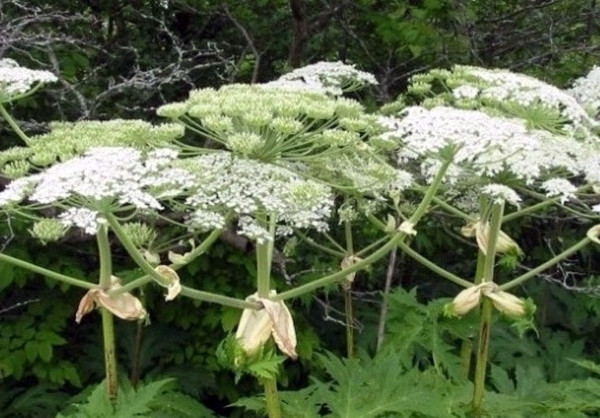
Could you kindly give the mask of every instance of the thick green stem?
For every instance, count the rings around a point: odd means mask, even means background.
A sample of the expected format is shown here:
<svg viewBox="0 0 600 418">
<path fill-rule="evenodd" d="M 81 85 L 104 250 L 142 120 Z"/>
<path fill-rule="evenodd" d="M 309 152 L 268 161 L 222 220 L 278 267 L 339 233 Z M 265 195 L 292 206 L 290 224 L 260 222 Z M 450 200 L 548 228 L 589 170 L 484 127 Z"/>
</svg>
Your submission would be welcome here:
<svg viewBox="0 0 600 418">
<path fill-rule="evenodd" d="M 108 395 L 111 400 L 116 400 L 118 393 L 117 367 L 116 350 L 114 334 L 114 317 L 111 312 L 104 308 L 100 308 L 102 320 L 103 340 L 105 364 L 106 386 Z"/>
<path fill-rule="evenodd" d="M 273 244 L 275 232 L 275 217 L 270 217 L 269 222 L 265 219 L 259 221 L 263 226 L 267 226 L 271 239 L 265 243 L 257 243 L 256 249 L 257 263 L 257 293 L 260 298 L 270 298 L 270 281 Z M 277 382 L 276 378 L 265 378 L 260 380 L 264 387 L 266 407 L 269 418 L 282 418 L 280 401 L 277 388 Z"/>
<path fill-rule="evenodd" d="M 26 145 L 30 145 L 30 139 L 20 128 L 14 119 L 6 109 L 0 101 L 0 113 L 8 123 L 16 134 L 24 141 Z"/>
<path fill-rule="evenodd" d="M 555 256 L 537 267 L 518 277 L 498 287 L 502 290 L 506 291 L 525 282 L 526 281 L 534 277 L 543 271 L 555 265 L 592 242 L 587 236 L 566 250 Z"/>
<path fill-rule="evenodd" d="M 12 257 L 3 253 L 0 253 L 0 260 L 14 265 L 21 268 L 34 272 L 55 280 L 85 289 L 89 289 L 98 288 L 97 284 L 84 281 L 49 270 L 30 263 L 14 257 Z"/>
<path fill-rule="evenodd" d="M 264 387 L 265 395 L 265 400 L 267 413 L 269 418 L 281 418 L 282 416 L 280 401 L 277 388 L 277 384 L 275 379 L 262 379 L 262 383 Z"/>
<path fill-rule="evenodd" d="M 300 296 L 304 294 L 333 283 L 339 280 L 349 274 L 357 271 L 373 263 L 381 258 L 406 238 L 406 233 L 400 231 L 393 234 L 387 243 L 383 245 L 377 250 L 363 260 L 337 272 L 277 295 L 272 300 L 283 300 Z M 452 159 L 449 159 L 443 163 L 432 182 L 419 205 L 407 222 L 413 225 L 417 225 L 421 218 L 425 215 L 430 204 L 441 184 Z"/>
<path fill-rule="evenodd" d="M 263 226 L 268 226 L 269 232 L 272 239 L 262 243 L 257 243 L 256 247 L 257 273 L 257 292 L 259 297 L 264 298 L 268 298 L 270 295 L 270 286 L 271 266 L 275 228 L 274 217 L 267 225 L 267 221 L 261 222 Z"/>
<path fill-rule="evenodd" d="M 558 197 L 547 199 L 542 201 L 538 203 L 508 214 L 504 216 L 504 222 L 508 222 L 517 219 L 526 215 L 532 213 L 536 212 L 546 207 L 557 203 L 561 199 Z"/>
<path fill-rule="evenodd" d="M 485 390 L 485 384 L 487 364 L 492 318 L 492 310 L 493 306 L 491 300 L 484 298 L 481 307 L 481 317 L 479 339 L 476 356 L 476 364 L 474 380 L 474 387 L 472 405 L 472 411 L 478 417 L 481 413 L 481 409 L 483 402 Z"/>
<path fill-rule="evenodd" d="M 351 289 L 351 284 L 348 288 L 344 289 L 345 318 L 346 338 L 347 358 L 354 358 L 354 319 L 352 298 Z"/>
<path fill-rule="evenodd" d="M 473 397 L 472 404 L 472 410 L 475 415 L 480 415 L 484 397 L 485 389 L 485 384 L 489 346 L 492 321 L 492 302 L 488 298 L 484 297 L 482 302 L 481 309 L 479 340 L 477 350 Z M 497 243 L 501 228 L 504 205 L 503 203 L 493 203 L 488 238 L 483 265 L 483 273 L 482 282 L 493 282 Z"/>
<path fill-rule="evenodd" d="M 191 288 L 186 286 L 182 286 L 180 294 L 191 299 L 212 303 L 216 303 L 225 306 L 241 309 L 260 309 L 261 305 L 256 303 L 248 302 L 244 300 L 229 297 L 199 290 Z"/>
<path fill-rule="evenodd" d="M 462 375 L 464 379 L 468 379 L 471 369 L 473 346 L 473 337 L 469 336 L 464 340 L 462 341 L 460 354 L 461 360 L 461 365 Z M 476 271 L 474 279 L 474 284 L 480 284 L 483 279 L 485 262 L 485 256 L 481 250 L 479 250 L 478 253 Z"/>
<path fill-rule="evenodd" d="M 118 392 L 117 365 L 114 328 L 114 318 L 112 313 L 103 307 L 99 310 L 101 310 L 104 347 L 105 369 L 107 391 L 108 395 L 111 400 L 116 400 Z M 99 284 L 102 289 L 107 289 L 111 286 L 112 266 L 112 260 L 108 238 L 108 230 L 106 226 L 100 226 L 97 235 L 97 240 L 100 262 L 100 273 Z"/>
</svg>

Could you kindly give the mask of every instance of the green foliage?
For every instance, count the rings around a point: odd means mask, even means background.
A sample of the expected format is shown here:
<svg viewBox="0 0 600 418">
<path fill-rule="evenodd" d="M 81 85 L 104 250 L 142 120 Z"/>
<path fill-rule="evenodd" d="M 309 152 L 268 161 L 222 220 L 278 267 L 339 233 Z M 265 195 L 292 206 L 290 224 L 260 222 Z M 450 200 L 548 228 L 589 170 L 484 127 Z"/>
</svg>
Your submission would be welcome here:
<svg viewBox="0 0 600 418">
<path fill-rule="evenodd" d="M 468 392 L 454 385 L 433 370 L 422 372 L 414 368 L 406 368 L 399 357 L 392 350 L 386 351 L 372 359 L 363 353 L 358 359 L 341 359 L 330 353 L 318 356 L 327 374 L 330 378 L 324 381 L 315 379 L 310 387 L 297 392 L 282 392 L 281 396 L 284 403 L 284 416 L 292 418 L 310 418 L 319 416 L 355 418 L 364 417 L 411 417 L 415 416 L 436 417 L 463 416 L 458 408 L 459 404 L 467 399 Z M 258 405 L 252 401 L 242 400 L 235 404 L 254 410 Z"/>
<path fill-rule="evenodd" d="M 217 349 L 216 356 L 221 366 L 229 369 L 235 371 L 235 381 L 237 384 L 243 373 L 247 373 L 259 379 L 276 379 L 278 375 L 285 356 L 278 355 L 272 344 L 266 344 L 257 352 L 251 355 L 246 353 L 238 341 L 234 334 L 229 334 L 221 343 Z"/>
<path fill-rule="evenodd" d="M 56 418 L 96 418 L 171 417 L 214 417 L 214 414 L 192 398 L 177 392 L 172 379 L 165 379 L 141 385 L 136 388 L 126 384 L 121 384 L 116 402 L 111 402 L 106 393 L 106 386 L 104 382 L 96 386 L 83 403 L 74 403 Z"/>
<path fill-rule="evenodd" d="M 0 408 L 2 411 L 2 416 L 8 418 L 37 418 L 49 416 L 54 416 L 63 406 L 70 397 L 66 394 L 60 392 L 60 386 L 46 383 L 42 383 L 29 388 L 14 387 L 0 392 Z"/>
<path fill-rule="evenodd" d="M 408 292 L 402 289 L 398 289 L 390 294 L 388 301 L 389 311 L 385 347 L 393 347 L 401 358 L 403 364 L 407 367 L 414 365 L 421 367 L 427 367 L 432 366 L 440 373 L 448 376 L 455 380 L 461 380 L 461 366 L 457 344 L 462 339 L 468 339 L 476 334 L 476 315 L 470 314 L 460 319 L 447 317 L 444 313 L 444 305 L 446 300 L 438 299 L 425 305 L 418 302 L 416 288 Z"/>
</svg>

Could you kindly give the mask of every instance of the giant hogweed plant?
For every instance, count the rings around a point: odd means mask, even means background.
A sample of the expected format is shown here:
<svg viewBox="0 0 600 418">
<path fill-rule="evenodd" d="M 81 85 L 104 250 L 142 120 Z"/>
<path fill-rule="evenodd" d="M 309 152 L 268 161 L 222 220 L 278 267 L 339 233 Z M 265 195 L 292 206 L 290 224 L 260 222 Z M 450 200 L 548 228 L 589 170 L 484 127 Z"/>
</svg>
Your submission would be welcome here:
<svg viewBox="0 0 600 418">
<path fill-rule="evenodd" d="M 444 161 L 449 148 L 456 151 L 447 172 L 445 190 L 446 194 L 434 199 L 439 208 L 464 219 L 463 235 L 476 239 L 479 250 L 473 280 L 447 307 L 447 315 L 462 316 L 476 307 L 480 309 L 480 328 L 475 358 L 474 390 L 471 406 L 474 415 L 482 415 L 493 309 L 518 320 L 517 325 L 526 325 L 522 321 L 532 316 L 534 309 L 533 301 L 521 299 L 507 292 L 592 242 L 598 242 L 598 227 L 592 227 L 581 241 L 526 273 L 502 283 L 497 282 L 495 268 L 497 254 L 511 253 L 516 257 L 523 256 L 517 242 L 502 231 L 502 225 L 518 218 L 532 215 L 551 205 L 556 205 L 584 219 L 595 219 L 600 206 L 590 206 L 590 192 L 597 190 L 600 171 L 598 124 L 571 95 L 538 80 L 506 71 L 457 66 L 451 70 L 436 70 L 412 78 L 407 94 L 400 102 L 390 105 L 387 110 L 396 115 L 386 121 L 393 130 L 382 135 L 379 139 L 397 141 L 397 154 L 400 161 L 415 164 L 427 180 Z M 464 280 L 423 257 L 400 243 L 406 253 L 446 279 L 464 285 Z M 478 189 L 480 197 L 466 212 L 451 200 L 457 191 L 466 191 Z M 416 104 L 404 108 L 411 101 Z M 464 356 L 467 363 L 471 356 Z"/>
<path fill-rule="evenodd" d="M 131 291 L 155 281 L 167 289 L 167 301 L 182 296 L 244 309 L 236 335 L 225 340 L 220 354 L 237 372 L 248 371 L 264 384 L 266 410 L 270 417 L 282 416 L 275 378 L 281 359 L 268 348 L 270 337 L 284 354 L 294 359 L 296 340 L 292 316 L 284 301 L 342 280 L 350 287 L 355 273 L 397 247 L 445 278 L 465 288 L 448 308 L 449 315 L 461 315 L 481 304 L 481 322 L 472 410 L 481 413 L 492 308 L 514 317 L 531 316 L 533 306 L 506 292 L 598 238 L 594 228 L 583 241 L 523 275 L 503 284 L 493 283 L 496 252 L 518 251 L 518 244 L 500 230 L 502 223 L 556 203 L 587 217 L 588 207 L 581 202 L 574 208 L 566 204 L 587 190 L 584 184 L 575 186 L 567 178 L 581 175 L 590 185 L 599 182 L 593 122 L 570 96 L 518 75 L 502 73 L 485 81 L 510 91 L 488 102 L 467 83 L 475 76 L 463 77 L 469 96 L 467 103 L 445 83 L 441 94 L 417 78 L 408 92 L 432 96 L 390 118 L 367 115 L 359 102 L 339 96 L 342 90 L 374 82 L 373 78 L 341 64 L 312 66 L 267 85 L 237 85 L 192 91 L 187 101 L 162 106 L 158 114 L 172 118 L 198 137 L 181 137 L 181 127 L 170 123 L 156 128 L 138 121 L 88 122 L 55 125 L 47 137 L 27 138 L 3 107 L 3 114 L 27 145 L 2 152 L 3 172 L 15 179 L 0 194 L 0 205 L 13 216 L 33 220 L 32 235 L 46 243 L 59 239 L 72 227 L 97 237 L 100 276 L 97 283 L 59 274 L 1 253 L 1 260 L 87 290 L 77 310 L 77 321 L 97 307 L 102 314 L 107 391 L 113 400 L 118 394 L 113 317 L 140 321 L 149 315 Z M 256 293 L 243 300 L 190 288 L 181 281 L 176 271 L 206 251 L 227 226 L 256 243 Z M 424 258 L 409 247 L 406 240 L 418 232 L 418 223 L 434 204 L 466 220 L 465 234 L 476 238 L 480 249 L 474 280 L 463 279 Z M 279 239 L 307 229 L 314 229 L 325 237 L 325 245 L 308 238 L 307 242 L 341 260 L 341 271 L 276 294 L 271 273 L 275 246 Z M 156 235 L 150 224 L 157 218 L 169 223 L 201 242 L 185 254 L 176 254 L 155 243 Z M 145 274 L 123 285 L 113 272 L 110 232 Z M 382 238 L 358 251 L 352 243 L 353 225 L 360 215 L 382 228 Z M 481 189 L 478 214 L 460 210 L 444 197 L 450 190 Z M 336 195 L 344 202 L 339 211 L 347 242 L 339 244 L 327 234 Z M 53 81 L 47 74 L 37 79 L 29 77 L 16 96 L 11 89 L 17 75 L 2 84 L 9 101 L 31 92 L 32 83 Z M 518 101 L 520 90 L 514 81 L 524 82 L 523 88 L 534 112 Z M 410 205 L 402 205 L 407 188 L 423 195 Z M 517 191 L 541 202 L 521 209 L 522 201 Z M 348 354 L 352 355 L 353 336 L 348 332 Z M 519 208 L 505 215 L 506 202 Z M 397 104 L 385 108 L 388 113 L 402 106 Z M 544 94 L 537 92 L 524 81 L 535 84 Z M 453 74 L 437 71 L 426 77 Z M 351 315 L 351 300 L 347 300 L 347 312 Z M 487 76 L 487 70 L 471 69 Z"/>
<path fill-rule="evenodd" d="M 406 236 L 404 231 L 396 232 L 388 239 L 368 248 L 363 260 L 351 264 L 339 272 L 279 294 L 271 290 L 271 267 L 276 236 L 293 234 L 295 229 L 312 228 L 324 232 L 333 206 L 333 189 L 315 174 L 309 162 L 334 154 L 346 155 L 365 166 L 384 183 L 381 191 L 400 190 L 406 186 L 407 174 L 391 167 L 363 143 L 368 129 L 379 129 L 372 118 L 362 116 L 362 107 L 356 102 L 288 85 L 266 86 L 264 91 L 272 110 L 277 106 L 276 98 L 289 91 L 291 110 L 277 118 L 271 113 L 249 115 L 249 109 L 234 105 L 260 98 L 261 91 L 253 87 L 233 86 L 218 93 L 243 93 L 229 102 L 238 113 L 232 118 L 233 128 L 241 126 L 238 132 L 229 132 L 225 135 L 228 151 L 202 148 L 174 138 L 179 132 L 170 125 L 156 129 L 161 147 L 136 140 L 150 129 L 142 123 L 125 121 L 56 125 L 49 135 L 33 140 L 20 133 L 27 147 L 16 147 L 3 152 L 4 172 L 15 178 L 0 194 L 0 204 L 7 213 L 33 221 L 31 234 L 46 244 L 59 239 L 72 227 L 96 237 L 99 259 L 98 283 L 57 273 L 1 253 L 3 261 L 87 290 L 79 305 L 76 316 L 77 322 L 98 307 L 102 316 L 107 394 L 114 400 L 118 393 L 117 370 L 114 336 L 114 316 L 127 320 L 144 320 L 148 314 L 139 300 L 130 292 L 154 280 L 167 289 L 166 299 L 171 300 L 179 295 L 245 309 L 234 341 L 236 353 L 234 364 L 238 369 L 259 351 L 272 334 L 281 351 L 295 358 L 295 333 L 291 316 L 283 301 L 334 282 L 377 260 Z M 257 292 L 245 301 L 186 287 L 175 271 L 204 252 L 232 221 L 237 227 L 238 233 L 256 241 Z M 147 223 L 158 217 L 196 235 L 207 233 L 203 241 L 186 254 L 168 253 L 170 265 L 164 265 L 152 244 L 156 236 Z M 115 276 L 112 266 L 112 246 L 110 232 L 146 275 L 124 284 Z M 280 416 L 274 374 L 262 374 L 269 416 Z M 415 225 L 429 205 L 435 190 L 433 186 L 411 219 Z M 258 126 L 260 135 L 248 131 L 247 126 Z M 351 129 L 343 129 L 341 121 L 345 117 Z M 216 108 L 229 109 L 222 102 Z M 72 140 L 80 136 L 86 139 L 80 142 Z M 374 170 L 376 162 L 384 168 Z"/>
</svg>

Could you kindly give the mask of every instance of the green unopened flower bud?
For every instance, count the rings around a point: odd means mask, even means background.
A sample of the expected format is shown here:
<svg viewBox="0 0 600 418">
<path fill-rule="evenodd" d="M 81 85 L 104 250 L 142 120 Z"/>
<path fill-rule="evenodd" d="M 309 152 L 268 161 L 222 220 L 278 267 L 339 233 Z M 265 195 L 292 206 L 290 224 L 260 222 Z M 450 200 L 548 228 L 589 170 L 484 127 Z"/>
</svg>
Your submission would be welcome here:
<svg viewBox="0 0 600 418">
<path fill-rule="evenodd" d="M 244 123 L 254 129 L 259 129 L 263 127 L 268 125 L 272 120 L 273 116 L 267 109 L 253 109 L 253 111 L 244 113 L 242 116 Z"/>
<path fill-rule="evenodd" d="M 295 134 L 302 130 L 303 124 L 295 119 L 287 117 L 276 117 L 271 120 L 269 124 L 270 128 L 277 133 L 281 134 L 286 136 Z"/>
<path fill-rule="evenodd" d="M 203 118 L 202 122 L 205 128 L 213 132 L 218 133 L 225 133 L 230 132 L 233 128 L 233 123 L 231 118 L 227 116 L 216 114 L 208 115 Z"/>
<path fill-rule="evenodd" d="M 157 113 L 159 116 L 171 118 L 176 119 L 182 116 L 186 113 L 188 109 L 188 104 L 181 102 L 174 102 L 176 103 L 171 103 L 161 106 L 157 109 Z"/>
<path fill-rule="evenodd" d="M 236 133 L 229 136 L 227 140 L 229 148 L 234 152 L 239 154 L 246 155 L 251 154 L 259 149 L 264 143 L 263 139 L 259 135 L 252 133 L 246 133 Z"/>
<path fill-rule="evenodd" d="M 313 105 L 304 109 L 307 116 L 312 119 L 325 120 L 332 118 L 336 110 L 334 106 L 329 103 L 314 103 Z"/>
<path fill-rule="evenodd" d="M 156 238 L 157 234 L 155 230 L 149 226 L 143 223 L 137 222 L 131 222 L 123 225 L 124 232 L 132 242 L 136 248 L 141 248 L 150 245 Z"/>
<path fill-rule="evenodd" d="M 25 160 L 20 160 L 16 161 L 12 161 L 5 165 L 2 169 L 2 175 L 10 179 L 15 179 L 27 175 L 31 166 L 29 162 Z"/>
<path fill-rule="evenodd" d="M 195 104 L 187 109 L 187 113 L 192 117 L 199 119 L 203 119 L 209 116 L 214 116 L 218 115 L 218 109 L 216 109 L 214 105 L 210 104 Z"/>
<path fill-rule="evenodd" d="M 335 107 L 335 113 L 341 118 L 356 118 L 360 116 L 363 112 L 363 107 L 358 101 L 351 99 L 345 98 L 341 98 L 336 101 Z"/>
<path fill-rule="evenodd" d="M 414 82 L 408 87 L 407 91 L 408 93 L 420 96 L 424 95 L 430 92 L 432 88 L 431 84 L 424 82 Z"/>
<path fill-rule="evenodd" d="M 421 105 L 422 106 L 427 109 L 431 109 L 435 107 L 442 106 L 446 104 L 444 99 L 440 96 L 435 96 L 437 97 L 428 98 L 424 99 Z"/>
<path fill-rule="evenodd" d="M 35 165 L 40 167 L 44 167 L 52 164 L 56 162 L 57 158 L 56 153 L 47 151 L 42 151 L 35 154 L 30 157 L 30 162 Z"/>
<path fill-rule="evenodd" d="M 350 131 L 357 132 L 364 132 L 369 129 L 369 123 L 363 119 L 359 118 L 341 118 L 339 121 L 340 126 L 345 129 Z"/>
<path fill-rule="evenodd" d="M 359 142 L 360 138 L 358 133 L 335 129 L 329 129 L 322 132 L 319 142 L 329 145 L 334 146 L 345 146 L 353 144 Z"/>
<path fill-rule="evenodd" d="M 29 231 L 32 237 L 36 238 L 40 241 L 45 245 L 50 242 L 54 242 L 59 240 L 66 234 L 68 227 L 61 221 L 56 219 L 48 218 L 37 221 Z"/>
</svg>

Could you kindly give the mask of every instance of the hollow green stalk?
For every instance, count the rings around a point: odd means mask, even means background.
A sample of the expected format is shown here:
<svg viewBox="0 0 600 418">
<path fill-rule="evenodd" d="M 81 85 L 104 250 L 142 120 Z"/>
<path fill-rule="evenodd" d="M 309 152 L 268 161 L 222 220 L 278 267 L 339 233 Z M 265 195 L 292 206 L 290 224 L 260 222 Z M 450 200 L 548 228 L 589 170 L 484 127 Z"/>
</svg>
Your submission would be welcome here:
<svg viewBox="0 0 600 418">
<path fill-rule="evenodd" d="M 103 307 L 100 308 L 102 320 L 105 366 L 106 387 L 109 398 L 114 401 L 117 397 L 118 391 L 117 368 L 116 349 L 114 327 L 114 318 L 112 313 Z M 112 260 L 108 235 L 108 229 L 105 225 L 101 225 L 96 235 L 100 262 L 100 273 L 99 284 L 102 289 L 107 289 L 111 287 L 112 267 Z"/>
<path fill-rule="evenodd" d="M 135 246 L 126 234 L 116 217 L 111 213 L 107 213 L 105 216 L 110 227 L 134 262 L 153 280 L 159 283 L 164 283 L 164 278 L 158 273 L 154 269 L 143 257 Z M 258 305 L 238 299 L 225 296 L 197 290 L 182 286 L 181 294 L 196 300 L 204 301 L 242 309 L 247 308 L 254 309 L 258 308 Z"/>
<path fill-rule="evenodd" d="M 270 298 L 270 282 L 272 257 L 275 234 L 275 217 L 271 217 L 269 221 L 258 219 L 259 223 L 268 228 L 270 235 L 272 239 L 261 243 L 257 243 L 256 247 L 257 267 L 257 293 L 260 298 Z M 277 382 L 276 378 L 264 378 L 260 380 L 264 388 L 267 413 L 269 418 L 282 418 L 281 407 L 277 387 Z"/>
<path fill-rule="evenodd" d="M 354 321 L 352 292 L 352 280 L 347 280 L 342 282 L 344 298 L 345 314 L 346 341 L 347 353 L 348 358 L 354 358 Z M 344 224 L 346 245 L 346 256 L 351 258 L 354 254 L 354 249 L 352 231 L 352 226 L 350 222 L 345 222 Z"/>
<path fill-rule="evenodd" d="M 473 346 L 473 341 L 471 335 L 462 341 L 461 346 L 460 356 L 461 360 L 461 374 L 464 379 L 468 379 L 471 369 Z M 474 279 L 474 284 L 480 284 L 483 279 L 485 262 L 485 256 L 481 250 L 478 250 L 478 254 L 477 261 L 476 271 Z"/>
<path fill-rule="evenodd" d="M 406 232 L 399 231 L 390 236 L 389 240 L 378 249 L 362 260 L 342 270 L 287 291 L 274 296 L 273 300 L 285 300 L 290 298 L 297 297 L 320 288 L 334 283 L 349 274 L 357 271 L 368 266 L 383 257 L 391 250 L 406 239 Z M 426 213 L 433 198 L 437 192 L 442 182 L 446 172 L 453 159 L 449 158 L 441 166 L 424 196 L 419 205 L 408 221 L 413 225 L 417 225 L 420 220 Z"/>
<path fill-rule="evenodd" d="M 97 284 L 88 282 L 55 272 L 17 258 L 8 255 L 0 252 L 0 260 L 24 269 L 40 274 L 44 276 L 67 284 L 86 289 L 98 288 Z"/>
<path fill-rule="evenodd" d="M 504 284 L 499 286 L 500 290 L 506 291 L 525 282 L 534 277 L 543 271 L 553 266 L 586 246 L 592 242 L 589 238 L 586 237 L 564 251 L 558 254 L 551 259 L 543 263 L 537 267 L 518 277 Z"/>
<path fill-rule="evenodd" d="M 14 119 L 6 109 L 0 101 L 0 113 L 3 117 L 8 123 L 14 132 L 23 140 L 26 145 L 30 145 L 31 141 L 29 137 L 23 132 Z"/>
<path fill-rule="evenodd" d="M 480 325 L 479 340 L 476 355 L 476 360 L 472 406 L 472 410 L 475 415 L 480 415 L 485 391 L 485 382 L 491 330 L 492 322 L 493 305 L 490 299 L 484 297 L 482 301 L 480 316 Z M 483 276 L 481 282 L 493 282 L 496 253 L 496 248 L 502 222 L 503 211 L 504 207 L 504 203 L 494 203 L 492 207 L 488 240 L 483 265 Z"/>
</svg>

